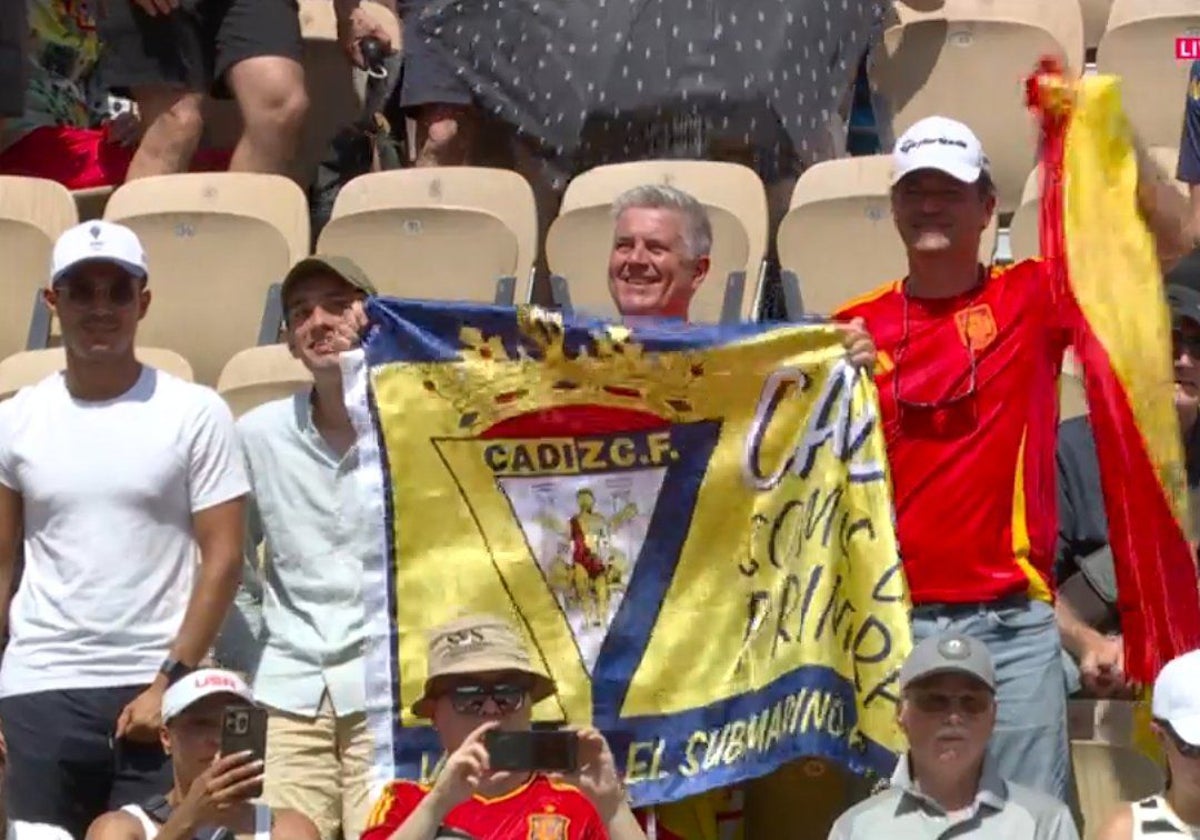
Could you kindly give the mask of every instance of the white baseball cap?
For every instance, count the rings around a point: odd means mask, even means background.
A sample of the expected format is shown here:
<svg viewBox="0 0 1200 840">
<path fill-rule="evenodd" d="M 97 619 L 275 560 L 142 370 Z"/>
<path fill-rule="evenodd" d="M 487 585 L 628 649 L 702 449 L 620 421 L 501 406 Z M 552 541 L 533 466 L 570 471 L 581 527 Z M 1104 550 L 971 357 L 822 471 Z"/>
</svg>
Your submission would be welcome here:
<svg viewBox="0 0 1200 840">
<path fill-rule="evenodd" d="M 136 234 L 126 226 L 100 220 L 95 220 L 82 223 L 67 230 L 58 239 L 53 249 L 50 285 L 55 285 L 80 264 L 92 261 L 103 261 L 118 265 L 136 277 L 145 279 L 148 273 L 144 249 Z"/>
<path fill-rule="evenodd" d="M 1168 723 L 1175 734 L 1190 745 L 1200 746 L 1200 650 L 1195 650 L 1173 659 L 1162 668 L 1155 682 L 1152 701 L 1152 717 Z"/>
<path fill-rule="evenodd" d="M 920 120 L 908 129 L 897 141 L 893 150 L 892 186 L 912 172 L 931 169 L 943 172 L 965 183 L 975 183 L 983 172 L 988 171 L 989 163 L 979 139 L 969 127 L 962 123 L 945 117 L 934 116 Z"/>
<path fill-rule="evenodd" d="M 162 722 L 167 723 L 197 702 L 207 697 L 215 695 L 232 695 L 252 704 L 253 695 L 249 687 L 243 679 L 235 673 L 221 669 L 210 668 L 193 671 L 172 685 L 164 692 L 161 712 Z"/>
</svg>

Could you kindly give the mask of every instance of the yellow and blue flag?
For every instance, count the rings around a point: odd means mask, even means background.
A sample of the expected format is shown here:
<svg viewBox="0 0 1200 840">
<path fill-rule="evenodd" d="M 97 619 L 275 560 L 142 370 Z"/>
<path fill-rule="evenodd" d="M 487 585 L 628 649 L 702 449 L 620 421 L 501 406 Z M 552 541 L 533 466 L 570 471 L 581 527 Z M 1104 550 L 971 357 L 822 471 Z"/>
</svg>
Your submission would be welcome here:
<svg viewBox="0 0 1200 840">
<path fill-rule="evenodd" d="M 360 468 L 381 550 L 367 572 L 369 704 L 381 778 L 430 779 L 443 757 L 435 731 L 409 711 L 426 681 L 427 630 L 464 613 L 486 612 L 508 617 L 559 691 L 535 709 L 535 720 L 594 725 L 606 732 L 636 805 L 670 802 L 767 773 L 801 756 L 823 756 L 860 771 L 890 772 L 903 742 L 895 721 L 898 668 L 911 648 L 907 588 L 898 556 L 882 434 L 872 378 L 847 363 L 840 333 L 830 326 L 622 326 L 564 319 L 544 309 L 373 299 L 366 306 L 371 327 L 362 349 L 345 357 L 347 404 L 357 427 Z"/>
</svg>

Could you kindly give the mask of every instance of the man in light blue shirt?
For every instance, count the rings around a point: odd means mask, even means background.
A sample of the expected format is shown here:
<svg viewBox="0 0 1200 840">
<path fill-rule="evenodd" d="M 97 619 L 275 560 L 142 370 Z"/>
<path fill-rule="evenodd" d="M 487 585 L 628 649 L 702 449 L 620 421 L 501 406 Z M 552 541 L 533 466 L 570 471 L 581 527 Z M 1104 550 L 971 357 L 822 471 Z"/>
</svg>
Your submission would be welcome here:
<svg viewBox="0 0 1200 840">
<path fill-rule="evenodd" d="M 355 486 L 356 436 L 344 406 L 339 354 L 356 346 L 366 321 L 361 302 L 376 291 L 364 272 L 348 258 L 315 255 L 298 263 L 283 281 L 282 296 L 289 350 L 313 374 L 313 389 L 259 406 L 238 420 L 253 492 L 247 530 L 246 567 L 234 617 L 227 629 L 222 655 L 226 663 L 250 671 L 257 700 L 270 709 L 264 798 L 273 808 L 293 808 L 312 818 L 324 840 L 357 840 L 368 818 L 372 754 L 365 713 L 364 630 L 361 584 L 364 558 L 380 548 L 371 541 Z M 236 638 L 238 629 L 251 631 L 253 642 Z"/>
</svg>

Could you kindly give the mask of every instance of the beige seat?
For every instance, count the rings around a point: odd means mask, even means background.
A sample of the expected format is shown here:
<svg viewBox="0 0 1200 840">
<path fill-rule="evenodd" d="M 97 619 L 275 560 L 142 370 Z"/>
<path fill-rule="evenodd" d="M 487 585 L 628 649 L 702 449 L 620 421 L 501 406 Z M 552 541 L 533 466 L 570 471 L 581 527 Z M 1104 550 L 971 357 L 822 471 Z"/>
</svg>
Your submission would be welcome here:
<svg viewBox="0 0 1200 840">
<path fill-rule="evenodd" d="M 78 221 L 76 206 L 69 191 L 54 181 L 26 177 L 0 176 L 0 256 L 5 266 L 0 275 L 0 359 L 26 348 L 37 294 L 48 283 L 53 245 L 59 235 Z"/>
<path fill-rule="evenodd" d="M 303 42 L 302 62 L 309 99 L 309 110 L 302 131 L 298 153 L 290 174 L 303 186 L 310 184 L 318 164 L 327 154 L 330 141 L 341 130 L 359 117 L 362 109 L 364 74 L 352 68 L 336 39 L 336 18 L 331 0 L 299 0 L 299 12 Z M 233 148 L 241 134 L 241 119 L 236 104 L 229 100 L 208 100 L 205 106 L 205 145 L 214 148 Z M 399 48 L 402 44 L 399 21 L 382 3 L 366 2 L 362 7 L 382 24 L 394 44 Z"/>
<path fill-rule="evenodd" d="M 1068 722 L 1071 739 L 1071 752 L 1083 819 L 1085 840 L 1094 840 L 1103 821 L 1120 802 L 1138 800 L 1162 790 L 1166 777 L 1160 765 L 1134 746 L 1135 717 L 1133 703 L 1126 701 L 1073 699 L 1068 702 Z"/>
<path fill-rule="evenodd" d="M 606 270 L 614 225 L 609 210 L 614 199 L 627 189 L 648 184 L 670 185 L 688 192 L 711 211 L 722 210 L 742 228 L 747 248 L 745 262 L 721 270 L 745 272 L 742 295 L 736 302 L 742 320 L 752 319 L 758 306 L 769 231 L 767 200 L 762 182 L 752 169 L 735 163 L 683 160 L 652 160 L 608 165 L 595 168 L 576 176 L 566 188 L 560 210 L 547 235 L 546 250 L 550 271 L 568 281 L 572 301 L 593 297 L 597 281 L 606 288 Z M 725 275 L 711 272 L 694 305 L 712 321 L 725 300 Z M 583 263 L 573 256 L 577 248 L 595 254 L 599 240 L 603 242 L 603 260 Z M 717 240 L 716 224 L 729 225 L 714 218 L 714 249 L 726 247 Z M 588 216 L 571 216 L 579 210 L 588 210 Z M 739 250 L 741 237 L 729 247 Z"/>
<path fill-rule="evenodd" d="M 1036 167 L 1029 175 L 1024 187 L 1021 204 L 1013 216 L 1010 228 L 1010 242 L 1013 259 L 1018 260 L 1035 256 L 1040 253 L 1038 223 L 1039 177 Z M 1188 198 L 1188 185 L 1174 180 L 1179 151 L 1176 147 L 1153 147 L 1147 150 L 1149 155 L 1165 176 L 1170 178 L 1184 198 Z"/>
<path fill-rule="evenodd" d="M 66 367 L 65 351 L 59 347 L 39 350 L 23 351 L 0 360 L 0 400 L 9 398 L 21 388 L 34 384 Z M 148 347 L 137 347 L 134 354 L 144 364 L 161 370 L 186 381 L 193 381 L 193 372 L 191 366 L 184 357 L 170 350 Z"/>
<path fill-rule="evenodd" d="M 777 247 L 781 268 L 797 280 L 804 313 L 828 315 L 840 305 L 887 282 L 903 277 L 908 269 L 904 246 L 894 225 L 889 198 L 891 161 L 887 154 L 824 161 L 809 168 L 799 178 L 793 192 L 789 210 L 781 222 L 777 234 Z M 995 248 L 997 225 L 995 217 L 981 239 L 980 260 L 989 263 Z M 785 275 L 785 287 L 795 282 Z"/>
<path fill-rule="evenodd" d="M 1101 39 L 1097 54 L 1097 71 L 1119 75 L 1122 80 L 1122 100 L 1133 127 L 1143 142 L 1149 146 L 1176 146 L 1180 143 L 1189 63 L 1175 59 L 1175 40 L 1185 35 L 1200 36 L 1200 4 L 1193 0 L 1114 0 L 1106 31 Z"/>
<path fill-rule="evenodd" d="M 1024 180 L 1036 159 L 1035 125 L 1024 104 L 1024 79 L 1033 71 L 1039 59 L 1048 54 L 1058 55 L 1077 73 L 1083 68 L 1083 24 L 1078 2 L 1034 0 L 947 0 L 918 4 L 896 3 L 897 22 L 885 30 L 883 48 L 875 51 L 871 76 L 893 113 L 892 136 L 896 137 L 921 118 L 939 114 L 965 122 L 976 132 L 990 158 L 1003 213 L 1012 211 L 1019 203 Z"/>
<path fill-rule="evenodd" d="M 337 196 L 329 224 L 322 230 L 317 250 L 354 257 L 368 272 L 382 292 L 400 297 L 438 298 L 511 302 L 526 296 L 537 252 L 537 216 L 532 188 L 520 175 L 506 170 L 476 167 L 441 167 L 408 169 L 364 175 L 350 181 Z M 518 297 L 512 280 L 505 280 L 502 294 L 497 297 L 497 278 L 515 278 L 522 295 Z"/>
<path fill-rule="evenodd" d="M 149 312 L 139 328 L 139 340 L 181 352 L 192 362 L 198 382 L 214 385 L 224 364 L 239 349 L 259 343 L 265 302 L 270 285 L 280 282 L 292 264 L 308 252 L 309 222 L 304 195 L 293 181 L 280 176 L 242 173 L 201 173 L 164 176 L 136 180 L 118 188 L 107 205 L 105 218 L 128 225 L 140 236 L 147 253 L 153 299 Z"/>
<path fill-rule="evenodd" d="M 1097 48 L 1106 27 L 1114 0 L 1080 0 L 1083 20 L 1085 48 L 1091 50 Z"/>
<path fill-rule="evenodd" d="M 236 417 L 266 402 L 284 397 L 311 386 L 312 378 L 308 370 L 293 357 L 285 344 L 271 344 L 244 349 L 233 356 L 222 370 L 217 383 L 217 390 L 229 405 Z"/>
</svg>

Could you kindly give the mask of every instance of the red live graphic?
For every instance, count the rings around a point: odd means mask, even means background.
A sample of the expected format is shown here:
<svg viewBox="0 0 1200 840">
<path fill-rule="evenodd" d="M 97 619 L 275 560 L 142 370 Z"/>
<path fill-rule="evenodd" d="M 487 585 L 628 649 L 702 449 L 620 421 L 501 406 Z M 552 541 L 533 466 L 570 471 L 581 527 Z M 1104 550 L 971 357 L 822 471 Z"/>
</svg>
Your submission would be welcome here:
<svg viewBox="0 0 1200 840">
<path fill-rule="evenodd" d="M 1192 35 L 1190 36 L 1181 36 L 1176 39 L 1176 60 L 1200 60 L 1200 35 Z"/>
</svg>

